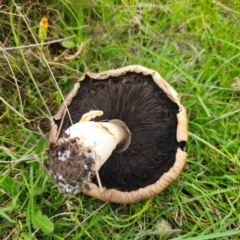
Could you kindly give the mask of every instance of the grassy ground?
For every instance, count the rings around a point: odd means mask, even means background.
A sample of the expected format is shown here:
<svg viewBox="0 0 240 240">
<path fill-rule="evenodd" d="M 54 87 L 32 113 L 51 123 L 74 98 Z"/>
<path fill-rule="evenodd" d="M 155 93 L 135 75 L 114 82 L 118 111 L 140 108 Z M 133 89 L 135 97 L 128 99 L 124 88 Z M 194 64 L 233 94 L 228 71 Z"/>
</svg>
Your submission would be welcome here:
<svg viewBox="0 0 240 240">
<path fill-rule="evenodd" d="M 0 50 L 0 239 L 199 239 L 239 239 L 240 231 L 240 122 L 240 77 L 239 73 L 240 61 L 240 1 L 196 1 L 192 0 L 162 1 L 107 0 L 73 1 L 56 0 L 46 1 L 3 1 L 0 10 L 0 46 L 6 51 Z M 139 64 L 156 70 L 180 93 L 183 105 L 187 108 L 189 120 L 189 140 L 187 144 L 188 157 L 184 170 L 178 179 L 162 193 L 150 200 L 126 206 L 101 202 L 81 194 L 73 197 L 59 193 L 55 185 L 40 162 L 48 160 L 45 151 L 47 143 L 44 137 L 48 138 L 49 126 L 49 116 L 55 113 L 61 102 L 60 88 L 63 95 L 67 94 L 73 85 L 85 71 L 98 72 L 131 64 Z M 46 42 L 76 35 L 62 45 L 57 42 L 43 46 L 42 54 L 38 47 L 32 47 L 13 49 L 12 47 L 34 44 L 38 42 L 39 22 L 44 15 L 48 17 L 49 25 Z M 172 226 L 168 234 L 164 236 L 160 226 L 165 221 Z"/>
</svg>

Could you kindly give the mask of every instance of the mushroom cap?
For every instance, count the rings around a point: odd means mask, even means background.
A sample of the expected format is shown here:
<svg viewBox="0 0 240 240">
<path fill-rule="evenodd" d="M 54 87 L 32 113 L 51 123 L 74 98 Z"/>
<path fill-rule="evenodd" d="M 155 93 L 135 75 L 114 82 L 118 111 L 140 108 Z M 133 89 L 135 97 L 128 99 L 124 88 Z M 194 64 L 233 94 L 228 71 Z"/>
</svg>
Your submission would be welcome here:
<svg viewBox="0 0 240 240">
<path fill-rule="evenodd" d="M 82 190 L 86 194 L 104 201 L 119 203 L 132 203 L 153 197 L 161 192 L 173 181 L 178 177 L 184 165 L 187 155 L 185 151 L 185 145 L 188 137 L 187 126 L 187 117 L 185 108 L 180 103 L 180 98 L 176 91 L 155 71 L 139 65 L 129 66 L 104 72 L 98 74 L 92 73 L 86 73 L 74 86 L 72 90 L 65 99 L 56 115 L 51 118 L 50 144 L 54 144 L 64 133 L 64 130 L 71 126 L 71 121 L 68 114 L 66 105 L 71 116 L 73 124 L 79 121 L 83 114 L 91 110 L 100 110 L 104 112 L 104 115 L 93 120 L 100 121 L 115 119 L 119 119 L 127 125 L 132 134 L 132 140 L 127 150 L 123 152 L 113 152 L 109 158 L 101 168 L 99 172 L 102 184 L 105 189 L 101 191 L 94 177 L 88 184 L 88 187 Z"/>
</svg>

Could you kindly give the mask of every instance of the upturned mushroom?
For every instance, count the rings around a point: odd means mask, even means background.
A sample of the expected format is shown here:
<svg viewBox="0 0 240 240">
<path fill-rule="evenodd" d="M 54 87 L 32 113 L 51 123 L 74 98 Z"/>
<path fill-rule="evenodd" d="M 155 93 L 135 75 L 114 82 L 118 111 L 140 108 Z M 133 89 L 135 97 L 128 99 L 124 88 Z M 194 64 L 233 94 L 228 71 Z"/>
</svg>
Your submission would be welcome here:
<svg viewBox="0 0 240 240">
<path fill-rule="evenodd" d="M 133 65 L 97 74 L 87 73 L 77 82 L 72 90 L 65 99 L 56 115 L 51 120 L 50 143 L 48 152 L 50 160 L 49 169 L 61 192 L 75 194 L 81 192 L 104 201 L 119 203 L 132 203 L 153 197 L 161 192 L 173 181 L 178 177 L 184 165 L 186 157 L 185 146 L 188 137 L 187 130 L 187 118 L 185 108 L 181 105 L 179 95 L 156 71 L 137 65 Z"/>
</svg>

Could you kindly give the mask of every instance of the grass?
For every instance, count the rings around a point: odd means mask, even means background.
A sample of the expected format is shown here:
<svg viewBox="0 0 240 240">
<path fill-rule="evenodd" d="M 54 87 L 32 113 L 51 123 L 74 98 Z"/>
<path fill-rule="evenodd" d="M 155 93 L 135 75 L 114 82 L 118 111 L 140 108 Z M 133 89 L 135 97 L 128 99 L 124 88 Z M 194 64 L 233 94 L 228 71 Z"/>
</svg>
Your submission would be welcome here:
<svg viewBox="0 0 240 240">
<path fill-rule="evenodd" d="M 53 0 L 49 1 L 8 1 L 3 1 L 0 10 L 1 25 L 0 30 L 0 185 L 0 239 L 186 239 L 190 240 L 217 239 L 238 239 L 240 232 L 240 125 L 239 121 L 240 105 L 239 73 L 240 59 L 239 35 L 240 29 L 240 3 L 236 1 L 215 1 L 205 0 L 198 3 L 192 0 L 162 1 L 122 1 L 106 0 L 74 1 Z M 163 192 L 152 199 L 127 206 L 102 202 L 84 195 L 70 196 L 59 193 L 52 179 L 42 164 L 48 160 L 45 152 L 49 129 L 49 117 L 56 112 L 64 95 L 68 93 L 76 81 L 87 71 L 98 72 L 131 64 L 139 64 L 156 70 L 180 93 L 183 105 L 187 108 L 189 120 L 189 140 L 187 144 L 188 159 L 181 176 Z M 56 42 L 44 45 L 42 55 L 38 47 L 19 48 L 39 42 L 38 33 L 39 22 L 45 14 L 50 19 L 46 42 L 56 40 L 74 35 L 64 46 Z M 159 224 L 165 220 L 170 224 L 172 229 L 168 235 L 164 235 Z M 73 57 L 82 45 L 81 53 Z"/>
</svg>

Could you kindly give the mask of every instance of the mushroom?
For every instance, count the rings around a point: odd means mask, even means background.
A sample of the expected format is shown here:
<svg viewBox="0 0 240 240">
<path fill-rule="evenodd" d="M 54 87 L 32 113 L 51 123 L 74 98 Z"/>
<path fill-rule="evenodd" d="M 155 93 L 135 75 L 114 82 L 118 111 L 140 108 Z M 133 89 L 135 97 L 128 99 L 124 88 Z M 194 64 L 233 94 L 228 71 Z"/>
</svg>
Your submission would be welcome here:
<svg viewBox="0 0 240 240">
<path fill-rule="evenodd" d="M 187 120 L 185 108 L 180 103 L 180 98 L 176 91 L 155 71 L 138 65 L 133 65 L 108 71 L 99 74 L 87 73 L 75 84 L 72 90 L 65 99 L 56 115 L 51 118 L 50 143 L 48 153 L 50 160 L 49 169 L 61 192 L 75 194 L 81 192 L 104 201 L 119 203 L 132 203 L 153 197 L 161 192 L 173 181 L 178 177 L 184 165 L 186 157 L 185 146 L 187 139 Z"/>
</svg>

